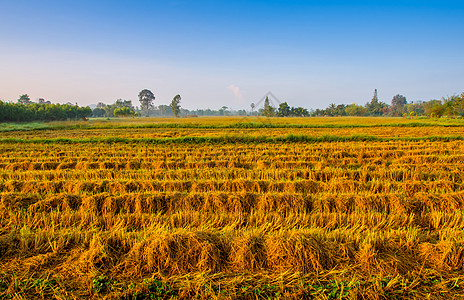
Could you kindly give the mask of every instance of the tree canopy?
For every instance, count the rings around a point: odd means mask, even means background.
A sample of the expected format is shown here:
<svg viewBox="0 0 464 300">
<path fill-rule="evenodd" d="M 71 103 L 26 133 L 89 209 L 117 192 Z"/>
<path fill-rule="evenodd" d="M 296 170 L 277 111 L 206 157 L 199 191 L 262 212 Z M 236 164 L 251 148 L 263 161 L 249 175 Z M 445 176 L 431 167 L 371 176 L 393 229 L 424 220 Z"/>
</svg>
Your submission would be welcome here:
<svg viewBox="0 0 464 300">
<path fill-rule="evenodd" d="M 25 104 L 23 105 L 30 104 L 32 103 L 28 94 L 24 94 L 19 97 L 18 102 L 20 104 Z"/>
<path fill-rule="evenodd" d="M 88 107 L 82 107 L 65 104 L 64 105 L 58 104 L 45 104 L 31 103 L 26 105 L 17 103 L 5 103 L 0 100 L 0 122 L 20 122 L 43 121 L 54 121 L 82 119 L 92 115 L 92 110 Z"/>
<path fill-rule="evenodd" d="M 96 107 L 93 111 L 92 116 L 95 117 L 108 117 L 131 116 L 135 116 L 137 113 L 134 108 L 131 100 L 117 99 L 115 103 L 111 104 L 106 104 L 99 102 Z"/>
<path fill-rule="evenodd" d="M 264 103 L 264 110 L 263 112 L 266 117 L 270 117 L 274 116 L 275 110 L 273 109 L 275 108 L 270 105 L 270 101 L 268 97 L 266 97 Z"/>
<path fill-rule="evenodd" d="M 405 112 L 405 106 L 407 103 L 406 97 L 402 95 L 398 94 L 394 96 L 391 102 L 390 112 L 392 116 L 402 116 Z"/>
<path fill-rule="evenodd" d="M 176 95 L 171 102 L 170 106 L 171 110 L 176 118 L 180 116 L 180 105 L 181 97 L 180 95 Z"/>
<path fill-rule="evenodd" d="M 153 93 L 149 90 L 148 89 L 144 89 L 139 93 L 138 97 L 141 104 L 141 110 L 144 111 L 145 111 L 147 117 L 149 115 L 149 111 L 153 108 L 153 103 L 155 99 L 155 97 Z"/>
</svg>

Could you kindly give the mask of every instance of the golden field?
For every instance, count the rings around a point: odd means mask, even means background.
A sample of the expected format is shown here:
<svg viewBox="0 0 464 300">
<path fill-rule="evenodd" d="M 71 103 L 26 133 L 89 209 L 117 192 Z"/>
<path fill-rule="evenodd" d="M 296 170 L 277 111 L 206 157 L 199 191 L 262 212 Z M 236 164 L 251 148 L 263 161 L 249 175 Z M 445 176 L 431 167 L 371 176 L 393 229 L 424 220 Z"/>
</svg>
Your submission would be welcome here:
<svg viewBox="0 0 464 300">
<path fill-rule="evenodd" d="M 33 130 L 10 127 L 0 132 L 0 298 L 11 299 L 387 299 L 451 299 L 464 297 L 464 142 L 464 121 L 390 118 L 197 118 L 193 119 L 137 119 L 50 123 Z"/>
</svg>

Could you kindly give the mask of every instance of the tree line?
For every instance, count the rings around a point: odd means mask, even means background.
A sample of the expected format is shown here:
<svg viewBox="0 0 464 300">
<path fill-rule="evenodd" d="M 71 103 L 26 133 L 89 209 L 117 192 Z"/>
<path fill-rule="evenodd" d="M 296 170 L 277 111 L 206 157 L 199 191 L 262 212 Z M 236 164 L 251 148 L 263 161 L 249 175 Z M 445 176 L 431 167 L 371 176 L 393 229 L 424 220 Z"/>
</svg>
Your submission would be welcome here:
<svg viewBox="0 0 464 300">
<path fill-rule="evenodd" d="M 140 92 L 138 96 L 140 104 L 140 110 L 134 107 L 131 100 L 118 99 L 115 103 L 107 105 L 101 102 L 98 103 L 96 108 L 92 112 L 92 117 L 129 117 L 144 116 L 148 117 L 153 116 L 157 116 L 156 112 L 158 111 L 158 116 L 165 115 L 172 115 L 179 118 L 182 110 L 180 106 L 181 96 L 176 94 L 169 105 L 160 105 L 156 110 L 154 104 L 155 96 L 149 89 L 145 89 Z"/>
<path fill-rule="evenodd" d="M 92 110 L 88 107 L 80 107 L 76 105 L 66 104 L 33 103 L 26 94 L 20 96 L 17 103 L 7 103 L 0 100 L 0 122 L 20 122 L 43 121 L 49 121 L 74 120 L 89 117 L 92 115 Z"/>
<path fill-rule="evenodd" d="M 164 105 L 154 106 L 155 95 L 149 90 L 145 89 L 140 92 L 138 96 L 140 104 L 140 109 L 134 107 L 130 100 L 117 99 L 115 103 L 111 104 L 98 103 L 92 114 L 93 117 L 143 116 L 151 117 L 172 116 L 176 117 L 185 116 L 229 116 L 233 115 L 244 116 L 250 115 L 261 116 L 284 116 L 270 105 L 268 97 L 264 100 L 264 107 L 252 112 L 248 112 L 244 109 L 236 111 L 231 110 L 226 106 L 222 106 L 219 110 L 205 109 L 188 110 L 180 106 L 181 96 L 176 94 L 169 105 Z M 288 112 L 285 116 L 300 116 L 304 117 L 310 115 L 309 111 L 305 108 L 299 107 L 288 107 Z"/>
<path fill-rule="evenodd" d="M 373 98 L 363 106 L 354 103 L 349 105 L 339 104 L 341 105 L 330 104 L 326 109 L 318 109 L 311 111 L 311 116 L 384 116 L 403 117 L 426 116 L 432 117 L 453 116 L 464 116 L 464 92 L 460 95 L 455 95 L 437 100 L 421 101 L 408 103 L 405 96 L 398 94 L 393 97 L 390 105 L 384 102 L 380 101 L 375 89 Z"/>
<path fill-rule="evenodd" d="M 0 100 L 0 122 L 54 121 L 83 119 L 89 117 L 129 117 L 148 116 L 152 117 L 171 116 L 219 116 L 238 115 L 243 116 L 250 115 L 272 117 L 290 117 L 327 116 L 393 116 L 400 117 L 427 116 L 431 117 L 454 116 L 464 116 L 464 93 L 439 100 L 422 101 L 408 103 L 405 96 L 398 94 L 393 97 L 390 104 L 380 101 L 376 89 L 372 99 L 364 105 L 352 104 L 331 104 L 325 109 L 308 110 L 302 107 L 290 107 L 287 102 L 280 103 L 278 107 L 273 107 L 267 96 L 264 102 L 264 106 L 255 111 L 252 103 L 252 112 L 242 110 L 234 111 L 223 105 L 219 110 L 204 109 L 190 110 L 185 109 L 180 106 L 181 96 L 176 94 L 169 105 L 154 106 L 155 95 L 149 90 L 144 88 L 138 95 L 140 108 L 135 107 L 130 100 L 117 99 L 113 104 L 105 104 L 100 101 L 94 109 L 70 104 L 52 104 L 42 99 L 37 103 L 32 102 L 27 94 L 21 95 L 16 103 L 7 103 Z"/>
</svg>

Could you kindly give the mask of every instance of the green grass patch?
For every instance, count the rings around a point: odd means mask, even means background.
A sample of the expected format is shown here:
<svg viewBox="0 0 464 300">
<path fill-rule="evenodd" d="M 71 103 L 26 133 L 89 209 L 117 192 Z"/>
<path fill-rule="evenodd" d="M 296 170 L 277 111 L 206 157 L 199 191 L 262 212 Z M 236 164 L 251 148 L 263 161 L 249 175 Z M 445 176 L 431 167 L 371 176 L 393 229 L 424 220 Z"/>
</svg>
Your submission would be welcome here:
<svg viewBox="0 0 464 300">
<path fill-rule="evenodd" d="M 41 130 L 47 129 L 50 127 L 47 123 L 37 122 L 31 122 L 29 123 L 0 123 L 0 132 L 20 131 Z"/>
<path fill-rule="evenodd" d="M 232 123 L 228 123 L 226 118 L 223 122 L 217 122 L 209 123 L 208 119 L 195 123 L 188 123 L 174 119 L 167 122 L 157 122 L 155 118 L 152 122 L 146 122 L 142 119 L 129 122 L 125 122 L 118 120 L 111 120 L 104 122 L 97 120 L 85 122 L 80 121 L 68 122 L 44 122 L 22 123 L 0 123 L 0 132 L 19 131 L 46 130 L 85 130 L 126 129 L 181 129 L 185 128 L 198 129 L 258 129 L 301 128 L 316 129 L 329 128 L 364 128 L 387 127 L 464 127 L 464 119 L 416 119 L 412 120 L 394 119 L 395 123 L 390 119 L 386 120 L 381 118 L 376 119 L 372 119 L 372 123 L 368 123 L 362 118 L 353 119 L 343 118 L 339 119 L 335 118 L 322 120 L 328 122 L 323 122 L 317 118 L 307 118 L 303 122 L 289 118 L 274 118 L 272 119 L 264 119 L 260 121 L 251 121 L 248 119 L 236 120 Z"/>
</svg>

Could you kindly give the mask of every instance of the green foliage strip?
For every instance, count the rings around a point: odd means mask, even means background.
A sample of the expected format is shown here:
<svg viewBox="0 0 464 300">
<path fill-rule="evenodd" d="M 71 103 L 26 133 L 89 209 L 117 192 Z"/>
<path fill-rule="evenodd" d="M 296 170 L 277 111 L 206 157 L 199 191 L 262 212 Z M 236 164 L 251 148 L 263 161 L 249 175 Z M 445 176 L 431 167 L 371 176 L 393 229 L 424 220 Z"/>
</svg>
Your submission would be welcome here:
<svg viewBox="0 0 464 300">
<path fill-rule="evenodd" d="M 183 129 L 183 128 L 206 129 L 240 129 L 293 128 L 321 129 L 326 128 L 368 128 L 391 127 L 402 127 L 406 128 L 411 127 L 464 127 L 464 122 L 452 123 L 430 123 L 422 122 L 402 123 L 380 124 L 374 124 L 370 125 L 364 124 L 276 124 L 253 122 L 241 122 L 225 125 L 211 125 L 193 124 L 171 123 L 130 124 L 128 125 L 89 125 L 85 124 L 67 125 L 43 124 L 41 127 L 39 123 L 38 126 L 19 126 L 19 124 L 9 123 L 4 123 L 5 126 L 0 126 L 0 132 L 13 131 L 47 130 L 61 130 L 65 129 L 69 130 L 78 129 L 82 130 L 107 129 L 152 129 L 175 128 Z"/>
<path fill-rule="evenodd" d="M 309 143 L 332 142 L 363 142 L 374 141 L 378 142 L 401 141 L 410 142 L 433 141 L 449 142 L 452 141 L 464 141 L 464 136 L 437 136 L 415 137 L 381 137 L 365 135 L 336 136 L 332 135 L 317 136 L 297 135 L 288 135 L 283 137 L 251 136 L 212 136 L 197 137 L 193 136 L 174 138 L 132 138 L 110 137 L 86 138 L 82 139 L 62 138 L 40 139 L 22 139 L 10 138 L 0 139 L 0 143 L 40 144 L 41 143 L 47 144 L 58 143 L 72 144 L 79 143 L 135 143 L 158 144 L 201 144 L 205 143 L 218 144 L 225 144 L 243 143 L 247 144 L 268 143 Z"/>
</svg>

